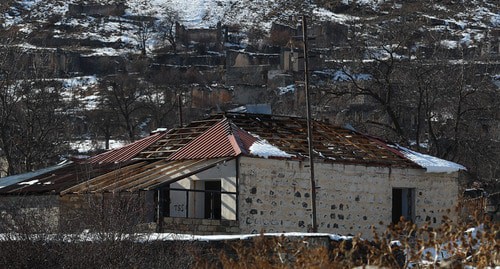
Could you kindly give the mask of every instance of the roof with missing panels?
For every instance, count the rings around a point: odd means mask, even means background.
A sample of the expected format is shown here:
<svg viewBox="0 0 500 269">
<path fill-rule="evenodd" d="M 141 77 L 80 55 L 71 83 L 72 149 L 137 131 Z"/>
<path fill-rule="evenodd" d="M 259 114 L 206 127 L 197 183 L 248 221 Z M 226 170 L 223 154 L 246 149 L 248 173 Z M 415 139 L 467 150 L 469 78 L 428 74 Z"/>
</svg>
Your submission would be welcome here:
<svg viewBox="0 0 500 269">
<path fill-rule="evenodd" d="M 138 154 L 153 143 L 165 136 L 165 132 L 158 132 L 149 136 L 119 148 L 108 151 L 90 158 L 85 162 L 93 164 L 116 163 L 128 161 L 135 157 Z"/>
<path fill-rule="evenodd" d="M 299 159 L 308 158 L 307 127 L 306 119 L 297 117 L 254 114 L 232 113 L 216 114 L 205 120 L 194 122 L 185 127 L 172 130 L 138 155 L 139 158 L 148 159 L 166 159 L 171 160 L 212 158 L 245 155 L 254 155 L 251 148 L 255 141 L 264 141 L 284 152 L 291 158 Z M 318 161 L 352 163 L 371 165 L 386 165 L 404 167 L 418 167 L 415 163 L 411 161 L 398 151 L 390 147 L 381 140 L 350 130 L 319 121 L 313 121 L 313 136 L 315 156 Z"/>
<path fill-rule="evenodd" d="M 215 115 L 200 121 L 195 121 L 185 127 L 172 129 L 167 132 L 157 133 L 116 150 L 109 151 L 79 163 L 72 163 L 53 169 L 46 169 L 40 172 L 12 178 L 13 184 L 0 187 L 0 194 L 33 193 L 60 193 L 107 192 L 149 190 L 171 183 L 196 173 L 213 167 L 241 155 L 258 157 L 301 160 L 308 158 L 307 123 L 305 119 L 296 117 L 254 114 L 225 113 Z M 380 166 L 426 168 L 428 172 L 452 172 L 465 169 L 463 166 L 427 155 L 421 154 L 361 133 L 322 122 L 313 121 L 314 158 L 316 162 L 329 162 Z"/>
<path fill-rule="evenodd" d="M 58 194 L 62 191 L 75 185 L 86 181 L 102 174 L 119 169 L 121 165 L 117 164 L 99 164 L 77 163 L 70 163 L 53 170 L 47 171 L 43 171 L 23 180 L 6 186 L 0 187 L 0 194 L 8 195 L 11 194 L 53 194 Z M 22 176 L 25 174 L 8 177 L 9 178 Z M 4 178 L 0 178 L 1 181 Z"/>
</svg>

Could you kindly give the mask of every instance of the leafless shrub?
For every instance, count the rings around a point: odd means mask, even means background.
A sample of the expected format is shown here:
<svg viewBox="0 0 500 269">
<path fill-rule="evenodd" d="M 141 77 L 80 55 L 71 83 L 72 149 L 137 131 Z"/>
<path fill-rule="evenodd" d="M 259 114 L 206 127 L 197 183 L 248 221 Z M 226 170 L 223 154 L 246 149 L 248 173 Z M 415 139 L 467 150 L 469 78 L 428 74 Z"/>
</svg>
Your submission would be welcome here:
<svg viewBox="0 0 500 269">
<path fill-rule="evenodd" d="M 191 267 L 193 257 L 189 255 L 189 251 L 196 248 L 191 242 L 179 241 L 165 241 L 157 240 L 154 234 L 138 233 L 145 231 L 144 226 L 139 225 L 146 220 L 144 205 L 137 196 L 108 196 L 80 196 L 81 203 L 72 210 L 54 207 L 57 196 L 52 199 L 45 197 L 3 197 L 2 206 L 0 212 L 0 267 L 5 268 L 184 268 Z"/>
</svg>

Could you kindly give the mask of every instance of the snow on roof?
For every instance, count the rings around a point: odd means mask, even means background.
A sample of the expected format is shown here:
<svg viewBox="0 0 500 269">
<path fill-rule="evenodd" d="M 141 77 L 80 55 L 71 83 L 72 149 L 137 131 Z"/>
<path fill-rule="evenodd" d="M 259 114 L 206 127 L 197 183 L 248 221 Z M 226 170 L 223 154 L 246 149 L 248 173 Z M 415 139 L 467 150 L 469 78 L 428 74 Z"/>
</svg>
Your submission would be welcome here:
<svg viewBox="0 0 500 269">
<path fill-rule="evenodd" d="M 432 156 L 420 153 L 398 145 L 395 146 L 405 157 L 414 162 L 420 166 L 426 169 L 428 173 L 449 173 L 456 172 L 460 170 L 467 170 L 465 167 L 459 164 L 449 161 Z"/>
<path fill-rule="evenodd" d="M 40 181 L 37 179 L 34 180 L 22 182 L 19 183 L 19 185 L 32 185 L 37 183 Z"/>
<path fill-rule="evenodd" d="M 257 156 L 266 158 L 271 157 L 285 157 L 283 158 L 295 157 L 295 155 L 289 154 L 275 146 L 269 143 L 268 141 L 264 140 L 260 140 L 255 142 L 250 147 L 250 153 Z"/>
</svg>

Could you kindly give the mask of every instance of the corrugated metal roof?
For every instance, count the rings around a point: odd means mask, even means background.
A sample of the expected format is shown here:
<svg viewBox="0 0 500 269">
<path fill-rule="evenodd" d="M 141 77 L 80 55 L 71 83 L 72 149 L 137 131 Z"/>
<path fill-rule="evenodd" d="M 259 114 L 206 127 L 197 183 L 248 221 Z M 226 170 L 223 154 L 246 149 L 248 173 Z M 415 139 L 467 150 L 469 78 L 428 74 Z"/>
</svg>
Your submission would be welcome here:
<svg viewBox="0 0 500 269">
<path fill-rule="evenodd" d="M 183 147 L 200 135 L 209 129 L 215 124 L 222 120 L 224 116 L 221 115 L 201 121 L 195 121 L 191 122 L 188 126 L 180 128 L 171 129 L 163 138 L 158 140 L 143 151 L 138 155 L 139 158 L 148 159 L 155 159 L 168 158 L 172 154 L 176 152 Z"/>
<path fill-rule="evenodd" d="M 241 154 L 252 156 L 249 149 L 255 141 L 264 139 L 281 150 L 298 158 L 308 158 L 307 125 L 306 119 L 296 117 L 254 114 L 226 113 L 215 115 L 203 121 L 196 121 L 182 128 L 173 129 L 166 133 L 159 133 L 143 139 L 121 148 L 98 155 L 83 163 L 70 165 L 28 178 L 22 182 L 1 188 L 0 193 L 8 194 L 15 193 L 57 193 L 65 189 L 64 193 L 90 191 L 129 191 L 152 188 L 177 178 L 187 171 L 205 168 L 226 157 L 232 158 Z M 318 161 L 359 164 L 381 166 L 420 167 L 390 146 L 385 141 L 350 130 L 319 121 L 313 121 L 313 137 L 315 154 L 314 158 Z"/>
<path fill-rule="evenodd" d="M 70 193 L 90 193 L 113 192 L 119 192 L 124 191 L 131 192 L 141 190 L 151 190 L 167 184 L 169 184 L 211 168 L 233 158 L 217 158 L 215 159 L 193 160 L 181 160 L 169 161 L 164 159 L 157 161 L 144 161 L 115 170 L 74 186 L 67 189 L 61 192 L 62 195 Z"/>
<path fill-rule="evenodd" d="M 213 158 L 227 156 L 236 156 L 240 154 L 250 155 L 249 148 L 256 141 L 262 139 L 267 141 L 281 150 L 298 158 L 308 158 L 307 123 L 305 118 L 259 114 L 229 113 L 218 114 L 202 121 L 197 121 L 183 128 L 175 129 L 143 151 L 139 156 L 145 159 L 152 159 L 163 158 L 173 160 Z M 355 131 L 318 121 L 313 121 L 313 138 L 315 155 L 315 159 L 331 162 L 355 163 L 360 164 L 401 166 L 416 167 L 416 165 L 401 154 L 388 147 L 386 142 L 376 138 L 359 133 Z"/>
<path fill-rule="evenodd" d="M 77 163 L 71 163 L 60 168 L 42 173 L 37 173 L 36 175 L 16 183 L 0 189 L 0 194 L 14 194 L 12 195 L 21 194 L 58 194 L 63 190 L 82 182 L 84 182 L 94 177 L 114 170 L 119 168 L 120 164 L 99 164 Z"/>
<path fill-rule="evenodd" d="M 240 148 L 242 153 L 246 155 L 250 154 L 250 148 L 258 139 L 247 132 L 241 129 L 237 126 L 235 124 L 231 123 L 231 129 L 235 139 Z"/>
<path fill-rule="evenodd" d="M 179 150 L 167 158 L 170 160 L 195 159 L 217 158 L 233 156 L 237 156 L 243 152 L 248 153 L 248 143 L 244 143 L 249 140 L 247 133 L 243 132 L 236 127 L 231 127 L 227 119 L 223 119 L 187 144 Z M 238 136 L 244 136 L 243 140 Z"/>
<path fill-rule="evenodd" d="M 158 132 L 142 139 L 136 141 L 120 148 L 111 150 L 95 156 L 88 159 L 86 162 L 91 163 L 118 163 L 128 161 L 135 157 L 142 151 L 149 146 L 162 138 L 167 134 L 164 132 Z"/>
</svg>

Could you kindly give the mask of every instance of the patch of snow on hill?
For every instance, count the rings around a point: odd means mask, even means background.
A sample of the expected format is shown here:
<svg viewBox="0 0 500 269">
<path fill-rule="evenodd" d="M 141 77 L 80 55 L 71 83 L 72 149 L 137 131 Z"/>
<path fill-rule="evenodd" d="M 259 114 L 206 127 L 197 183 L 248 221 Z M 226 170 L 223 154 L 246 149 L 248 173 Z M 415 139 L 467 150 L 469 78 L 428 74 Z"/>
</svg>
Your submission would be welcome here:
<svg viewBox="0 0 500 269">
<path fill-rule="evenodd" d="M 105 141 L 81 140 L 83 141 L 70 142 L 70 148 L 74 150 L 76 150 L 80 153 L 86 153 L 99 149 L 105 149 Z M 127 144 L 125 141 L 111 140 L 110 139 L 109 144 L 110 149 L 116 149 L 122 147 Z"/>
<path fill-rule="evenodd" d="M 500 27 L 500 14 L 493 14 L 490 18 L 491 25 L 494 27 Z"/>
<path fill-rule="evenodd" d="M 296 84 L 292 84 L 284 87 L 278 87 L 279 93 L 279 95 L 283 95 L 288 93 L 292 93 L 296 90 L 295 85 Z"/>
<path fill-rule="evenodd" d="M 341 3 L 345 5 L 349 5 L 354 4 L 361 6 L 367 6 L 375 10 L 376 9 L 382 4 L 387 1 L 383 0 L 342 0 Z"/>
<path fill-rule="evenodd" d="M 454 49 L 458 47 L 458 43 L 457 41 L 449 40 L 441 40 L 440 43 L 440 45 L 448 49 Z"/>
</svg>

